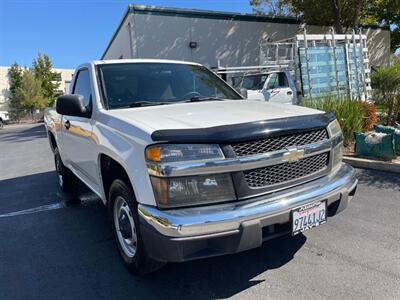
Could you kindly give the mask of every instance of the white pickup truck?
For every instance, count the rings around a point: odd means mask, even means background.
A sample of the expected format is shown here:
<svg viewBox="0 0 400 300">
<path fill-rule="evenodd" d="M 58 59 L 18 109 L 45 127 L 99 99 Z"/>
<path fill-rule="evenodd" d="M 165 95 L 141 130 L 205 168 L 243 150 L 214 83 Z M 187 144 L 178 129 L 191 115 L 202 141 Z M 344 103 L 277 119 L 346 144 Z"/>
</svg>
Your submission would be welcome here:
<svg viewBox="0 0 400 300">
<path fill-rule="evenodd" d="M 232 77 L 235 89 L 240 91 L 245 89 L 247 94 L 247 99 L 251 100 L 266 101 L 283 104 L 297 104 L 298 100 L 297 95 L 297 90 L 295 84 L 289 71 L 285 70 L 286 71 L 278 71 L 247 73 L 240 77 Z"/>
<path fill-rule="evenodd" d="M 91 62 L 82 65 L 76 70 L 69 95 L 59 96 L 55 109 L 49 109 L 45 115 L 45 122 L 62 190 L 73 193 L 81 181 L 100 197 L 110 212 L 119 251 L 127 267 L 136 274 L 152 272 L 166 262 L 177 262 L 238 252 L 257 247 L 267 240 L 286 234 L 296 234 L 324 223 L 331 217 L 345 209 L 355 193 L 357 184 L 354 170 L 342 161 L 342 132 L 333 114 L 297 106 L 245 100 L 231 87 L 206 67 L 195 63 L 160 60 L 112 60 Z"/>
</svg>

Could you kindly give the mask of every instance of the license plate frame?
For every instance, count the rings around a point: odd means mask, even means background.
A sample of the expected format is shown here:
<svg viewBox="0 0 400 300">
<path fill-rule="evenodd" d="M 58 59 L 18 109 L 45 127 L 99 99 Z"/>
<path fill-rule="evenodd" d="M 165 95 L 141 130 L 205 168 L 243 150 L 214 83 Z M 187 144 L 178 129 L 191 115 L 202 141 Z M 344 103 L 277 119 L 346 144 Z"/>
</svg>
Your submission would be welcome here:
<svg viewBox="0 0 400 300">
<path fill-rule="evenodd" d="M 291 210 L 291 230 L 293 236 L 305 231 L 321 225 L 327 222 L 327 200 L 319 200 L 300 206 Z"/>
</svg>

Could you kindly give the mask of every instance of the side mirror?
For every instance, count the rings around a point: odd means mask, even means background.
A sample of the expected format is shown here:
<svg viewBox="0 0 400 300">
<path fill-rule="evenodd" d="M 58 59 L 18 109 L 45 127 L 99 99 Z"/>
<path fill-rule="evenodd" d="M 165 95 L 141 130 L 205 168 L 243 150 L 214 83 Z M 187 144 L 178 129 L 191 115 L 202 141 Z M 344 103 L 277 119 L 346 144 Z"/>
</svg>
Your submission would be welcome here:
<svg viewBox="0 0 400 300">
<path fill-rule="evenodd" d="M 58 97 L 56 103 L 56 110 L 58 114 L 72 116 L 82 117 L 89 118 L 91 114 L 91 110 L 84 106 L 84 99 L 82 95 L 72 94 L 70 95 L 63 95 Z"/>
<path fill-rule="evenodd" d="M 240 93 L 246 100 L 248 97 L 248 90 L 244 88 L 242 88 L 240 89 Z"/>
</svg>

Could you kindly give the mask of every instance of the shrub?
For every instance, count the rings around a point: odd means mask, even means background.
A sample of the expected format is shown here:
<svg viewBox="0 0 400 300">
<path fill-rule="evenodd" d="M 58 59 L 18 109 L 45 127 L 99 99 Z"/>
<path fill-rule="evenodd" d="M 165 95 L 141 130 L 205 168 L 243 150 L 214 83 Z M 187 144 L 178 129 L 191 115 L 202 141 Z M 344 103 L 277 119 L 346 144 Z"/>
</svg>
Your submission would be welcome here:
<svg viewBox="0 0 400 300">
<path fill-rule="evenodd" d="M 374 103 L 372 103 L 365 101 L 358 101 L 358 103 L 363 111 L 364 115 L 362 123 L 362 130 L 364 131 L 368 131 L 372 130 L 374 125 L 378 122 L 378 117 L 376 107 Z"/>
<path fill-rule="evenodd" d="M 353 132 L 361 131 L 364 115 L 364 109 L 359 105 L 358 101 L 354 101 L 350 99 L 345 98 L 341 99 L 335 98 L 322 98 L 324 99 L 304 100 L 302 105 L 308 107 L 318 109 L 327 112 L 333 112 L 338 120 L 342 128 L 344 139 L 344 143 L 346 147 L 353 138 Z"/>
<path fill-rule="evenodd" d="M 395 64 L 388 67 L 381 67 L 379 68 L 371 74 L 372 84 L 374 91 L 374 95 L 377 100 L 377 103 L 382 104 L 386 107 L 386 111 L 387 117 L 386 123 L 389 125 L 393 125 L 395 121 L 400 118 L 400 64 Z"/>
</svg>

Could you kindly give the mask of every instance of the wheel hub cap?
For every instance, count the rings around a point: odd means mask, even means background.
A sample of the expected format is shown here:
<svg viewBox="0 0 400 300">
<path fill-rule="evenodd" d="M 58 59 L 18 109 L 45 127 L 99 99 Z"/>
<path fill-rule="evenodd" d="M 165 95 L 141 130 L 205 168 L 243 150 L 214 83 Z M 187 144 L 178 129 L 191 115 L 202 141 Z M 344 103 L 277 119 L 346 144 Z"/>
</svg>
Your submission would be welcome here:
<svg viewBox="0 0 400 300">
<path fill-rule="evenodd" d="M 123 197 L 119 196 L 115 199 L 113 210 L 113 214 L 115 227 L 117 235 L 117 239 L 120 247 L 126 256 L 130 257 L 134 257 L 136 253 L 137 243 L 137 237 L 135 225 L 132 213 L 130 208 L 126 201 Z"/>
<path fill-rule="evenodd" d="M 125 212 L 124 212 L 120 218 L 119 219 L 119 228 L 122 235 L 124 239 L 127 239 L 132 237 L 132 232 L 131 225 L 129 221 L 128 217 Z"/>
</svg>

